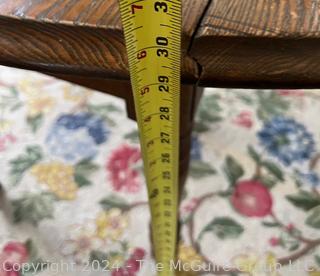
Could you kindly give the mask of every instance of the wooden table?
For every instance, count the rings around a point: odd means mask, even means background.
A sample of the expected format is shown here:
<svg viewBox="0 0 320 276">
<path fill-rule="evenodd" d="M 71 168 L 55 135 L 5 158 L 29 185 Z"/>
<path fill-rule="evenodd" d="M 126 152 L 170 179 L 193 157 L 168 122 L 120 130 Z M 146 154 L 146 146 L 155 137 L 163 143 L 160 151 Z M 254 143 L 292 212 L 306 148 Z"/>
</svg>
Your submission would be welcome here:
<svg viewBox="0 0 320 276">
<path fill-rule="evenodd" d="M 193 117 L 203 86 L 262 88 L 311 88 L 320 86 L 320 0 L 183 0 L 183 40 L 182 47 L 183 57 L 182 66 L 183 70 L 182 77 L 183 85 L 181 101 L 181 134 L 180 177 L 183 184 L 187 172 Z M 129 116 L 134 119 L 134 110 L 129 78 L 127 59 L 117 0 L 0 0 L 0 64 L 34 70 L 121 97 L 125 99 Z"/>
</svg>

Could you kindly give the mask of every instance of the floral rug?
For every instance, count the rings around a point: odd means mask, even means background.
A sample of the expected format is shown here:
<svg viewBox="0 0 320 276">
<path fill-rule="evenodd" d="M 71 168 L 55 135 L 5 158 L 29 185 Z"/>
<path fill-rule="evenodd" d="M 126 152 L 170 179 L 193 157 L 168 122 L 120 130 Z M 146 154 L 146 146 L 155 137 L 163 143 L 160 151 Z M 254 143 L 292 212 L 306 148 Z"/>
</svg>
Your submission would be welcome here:
<svg viewBox="0 0 320 276">
<path fill-rule="evenodd" d="M 156 268 L 150 248 L 149 215 L 136 123 L 127 118 L 123 100 L 32 72 L 0 67 L 0 158 L 2 190 L 0 204 L 0 276 L 55 275 L 105 275 L 118 276 L 155 275 Z M 180 209 L 181 228 L 178 260 L 173 265 L 184 269 L 176 275 L 265 275 L 320 276 L 320 91 L 288 91 L 207 89 L 199 107 L 193 139 L 191 168 Z"/>
</svg>

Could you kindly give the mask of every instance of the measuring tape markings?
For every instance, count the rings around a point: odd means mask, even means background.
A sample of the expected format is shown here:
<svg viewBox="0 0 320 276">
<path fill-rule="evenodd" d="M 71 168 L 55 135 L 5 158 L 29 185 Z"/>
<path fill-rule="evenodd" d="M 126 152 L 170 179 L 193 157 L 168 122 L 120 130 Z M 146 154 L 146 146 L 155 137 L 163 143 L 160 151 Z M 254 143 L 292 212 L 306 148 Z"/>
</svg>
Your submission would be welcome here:
<svg viewBox="0 0 320 276">
<path fill-rule="evenodd" d="M 181 0 L 141 0 L 135 1 L 119 0 L 122 22 L 124 30 L 131 80 L 140 135 L 140 139 L 148 190 L 151 211 L 153 242 L 156 261 L 163 264 L 165 268 L 159 275 L 173 275 L 168 264 L 175 258 L 177 227 L 178 181 L 179 149 L 179 122 L 180 100 L 180 88 L 181 4 Z"/>
</svg>

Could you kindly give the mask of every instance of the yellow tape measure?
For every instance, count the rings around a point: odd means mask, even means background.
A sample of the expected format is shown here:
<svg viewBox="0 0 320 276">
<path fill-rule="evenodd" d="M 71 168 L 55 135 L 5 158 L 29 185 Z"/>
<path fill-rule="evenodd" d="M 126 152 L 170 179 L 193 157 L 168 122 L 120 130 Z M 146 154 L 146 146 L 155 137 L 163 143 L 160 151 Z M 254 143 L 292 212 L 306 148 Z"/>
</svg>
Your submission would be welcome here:
<svg viewBox="0 0 320 276">
<path fill-rule="evenodd" d="M 175 260 L 177 235 L 178 176 L 179 154 L 179 121 L 180 99 L 180 70 L 181 48 L 181 0 L 119 0 L 129 62 L 130 74 L 139 129 L 146 178 L 147 182 L 152 221 L 152 232 L 154 251 L 158 268 L 158 275 L 170 276 L 175 274 L 170 267 L 170 262 Z"/>
</svg>

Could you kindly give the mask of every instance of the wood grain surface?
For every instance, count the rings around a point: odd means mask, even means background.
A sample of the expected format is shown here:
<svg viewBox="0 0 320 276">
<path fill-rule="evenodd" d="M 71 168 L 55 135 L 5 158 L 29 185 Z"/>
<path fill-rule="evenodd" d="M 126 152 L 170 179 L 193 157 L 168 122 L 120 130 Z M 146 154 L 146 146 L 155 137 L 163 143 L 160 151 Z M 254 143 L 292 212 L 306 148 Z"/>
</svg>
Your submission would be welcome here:
<svg viewBox="0 0 320 276">
<path fill-rule="evenodd" d="M 117 0 L 1 0 L 0 5 L 0 63 L 8 65 L 57 73 L 80 75 L 88 75 L 111 78 L 128 79 L 128 66 Z M 207 0 L 196 1 L 183 0 L 183 44 L 182 48 L 184 55 L 182 63 L 184 82 L 195 82 L 198 78 L 198 65 L 192 58 L 186 55 L 190 42 L 200 18 L 206 6 Z"/>
<path fill-rule="evenodd" d="M 320 87 L 320 0 L 216 0 L 211 2 L 196 34 L 192 49 L 190 54 L 202 65 L 201 84 L 210 86 L 279 88 L 284 87 L 288 88 L 305 87 Z"/>
<path fill-rule="evenodd" d="M 293 38 L 304 37 L 318 37 L 320 33 L 319 17 L 320 13 L 320 0 L 284 0 L 280 1 L 276 0 L 218 0 L 212 1 L 201 23 L 197 36 L 206 36 L 210 35 L 234 37 L 289 37 Z"/>
</svg>

